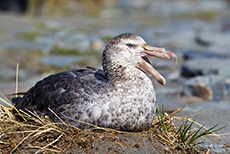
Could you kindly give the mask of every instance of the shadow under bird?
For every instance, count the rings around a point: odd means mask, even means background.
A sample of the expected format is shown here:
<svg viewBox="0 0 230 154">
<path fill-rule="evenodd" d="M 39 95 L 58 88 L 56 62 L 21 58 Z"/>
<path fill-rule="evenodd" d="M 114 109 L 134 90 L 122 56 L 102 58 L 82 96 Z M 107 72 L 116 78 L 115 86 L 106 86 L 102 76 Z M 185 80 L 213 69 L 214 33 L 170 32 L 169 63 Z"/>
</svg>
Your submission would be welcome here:
<svg viewBox="0 0 230 154">
<path fill-rule="evenodd" d="M 103 52 L 102 59 L 103 70 L 91 67 L 74 71 L 67 71 L 51 75 L 36 83 L 32 88 L 28 90 L 22 98 L 13 99 L 16 108 L 21 109 L 27 109 L 33 111 L 35 111 L 41 115 L 47 115 L 55 122 L 59 122 L 59 120 L 49 109 L 49 108 L 55 113 L 64 121 L 82 129 L 87 129 L 93 127 L 78 121 L 83 121 L 92 124 L 103 127 L 126 131 L 140 131 L 148 128 L 151 124 L 154 118 L 156 110 L 156 98 L 153 85 L 150 79 L 145 73 L 152 75 L 160 84 L 165 85 L 166 81 L 153 67 L 146 56 L 152 56 L 163 59 L 171 59 L 177 62 L 177 57 L 172 51 L 167 51 L 163 48 L 159 48 L 147 45 L 145 41 L 139 36 L 129 33 L 125 33 L 115 37 L 110 41 L 107 44 Z"/>
</svg>

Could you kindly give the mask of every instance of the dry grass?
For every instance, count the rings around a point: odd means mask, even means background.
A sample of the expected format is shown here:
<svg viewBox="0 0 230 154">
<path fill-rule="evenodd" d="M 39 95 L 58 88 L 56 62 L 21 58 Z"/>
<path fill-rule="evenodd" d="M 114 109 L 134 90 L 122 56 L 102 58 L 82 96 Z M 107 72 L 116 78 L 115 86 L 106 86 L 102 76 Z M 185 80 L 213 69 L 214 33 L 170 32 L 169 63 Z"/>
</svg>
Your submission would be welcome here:
<svg viewBox="0 0 230 154">
<path fill-rule="evenodd" d="M 77 153 L 100 152 L 100 145 L 108 152 L 127 152 L 128 148 L 125 147 L 130 147 L 136 151 L 140 150 L 149 144 L 153 147 L 150 148 L 158 149 L 158 152 L 169 153 L 173 151 L 179 153 L 191 153 L 195 151 L 200 151 L 205 150 L 196 146 L 189 149 L 180 147 L 180 140 L 176 134 L 177 128 L 174 124 L 174 120 L 183 120 L 188 119 L 192 121 L 191 117 L 176 117 L 175 113 L 180 111 L 182 108 L 169 115 L 166 112 L 162 118 L 167 129 L 167 131 L 163 131 L 161 123 L 156 117 L 150 128 L 141 132 L 124 132 L 95 126 L 90 130 L 84 131 L 69 124 L 63 123 L 54 123 L 46 117 L 41 117 L 35 112 L 26 111 L 28 112 L 26 113 L 22 111 L 18 112 L 12 104 L 5 98 L 1 97 L 0 100 L 3 103 L 8 105 L 10 107 L 7 107 L 0 105 L 0 153 L 23 153 L 27 152 L 36 153 L 55 153 L 72 152 Z M 220 138 L 219 136 L 214 133 L 212 134 Z M 66 127 L 59 127 L 63 125 Z M 195 123 L 193 123 L 199 125 L 201 124 Z"/>
</svg>

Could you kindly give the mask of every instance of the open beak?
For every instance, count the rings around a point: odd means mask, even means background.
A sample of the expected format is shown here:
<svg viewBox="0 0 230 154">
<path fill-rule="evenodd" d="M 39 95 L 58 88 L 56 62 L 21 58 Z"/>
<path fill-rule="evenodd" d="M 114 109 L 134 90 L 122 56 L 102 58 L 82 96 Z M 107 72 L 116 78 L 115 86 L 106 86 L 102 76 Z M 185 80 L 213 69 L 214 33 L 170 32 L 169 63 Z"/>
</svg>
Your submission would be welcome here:
<svg viewBox="0 0 230 154">
<path fill-rule="evenodd" d="M 171 51 L 166 51 L 165 48 L 159 48 L 152 46 L 150 46 L 146 44 L 145 43 L 142 47 L 144 48 L 144 52 L 142 57 L 143 61 L 144 62 L 139 63 L 141 69 L 147 73 L 153 76 L 160 84 L 165 85 L 166 83 L 166 81 L 164 77 L 157 71 L 153 67 L 150 62 L 146 56 L 152 56 L 163 59 L 171 59 L 175 61 L 177 65 L 178 58 L 175 53 L 174 53 Z"/>
</svg>

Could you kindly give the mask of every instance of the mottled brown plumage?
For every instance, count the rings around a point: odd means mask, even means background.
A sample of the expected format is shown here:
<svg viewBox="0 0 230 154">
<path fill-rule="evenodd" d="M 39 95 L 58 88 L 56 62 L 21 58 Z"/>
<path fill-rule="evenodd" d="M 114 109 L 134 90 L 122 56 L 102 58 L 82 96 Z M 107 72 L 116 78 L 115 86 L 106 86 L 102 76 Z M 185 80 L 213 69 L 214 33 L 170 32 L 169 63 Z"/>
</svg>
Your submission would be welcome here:
<svg viewBox="0 0 230 154">
<path fill-rule="evenodd" d="M 169 51 L 165 51 L 163 48 L 149 47 L 141 37 L 130 33 L 125 33 L 113 38 L 106 46 L 103 52 L 103 70 L 90 67 L 90 68 L 73 71 L 62 72 L 47 77 L 40 81 L 25 94 L 23 98 L 15 103 L 15 107 L 22 109 L 26 108 L 33 111 L 37 111 L 38 113 L 47 115 L 54 121 L 58 121 L 57 117 L 47 109 L 52 109 L 62 120 L 80 128 L 85 129 L 89 128 L 90 126 L 78 122 L 77 120 L 84 121 L 98 126 L 128 131 L 140 131 L 149 127 L 154 118 L 156 109 L 155 104 L 156 99 L 153 85 L 150 79 L 143 71 L 150 73 L 160 84 L 165 84 L 165 80 L 150 64 L 146 56 L 149 55 L 164 59 L 172 59 L 176 60 L 176 55 Z"/>
</svg>

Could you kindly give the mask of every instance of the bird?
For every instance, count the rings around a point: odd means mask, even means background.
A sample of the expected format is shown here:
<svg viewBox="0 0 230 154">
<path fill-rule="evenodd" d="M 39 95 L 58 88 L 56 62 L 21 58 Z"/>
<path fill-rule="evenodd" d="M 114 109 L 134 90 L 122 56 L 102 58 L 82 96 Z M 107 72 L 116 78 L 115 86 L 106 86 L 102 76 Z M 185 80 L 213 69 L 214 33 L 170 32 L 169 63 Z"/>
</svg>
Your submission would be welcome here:
<svg viewBox="0 0 230 154">
<path fill-rule="evenodd" d="M 83 69 L 78 69 L 71 71 L 65 71 L 51 75 L 39 81 L 31 88 L 26 92 L 24 96 L 19 99 L 15 99 L 14 104 L 17 109 L 35 111 L 40 115 L 47 115 L 53 122 L 60 122 L 60 119 L 65 122 L 84 130 L 92 128 L 92 124 L 100 127 L 109 128 L 121 131 L 136 132 L 148 129 L 154 119 L 156 112 L 156 97 L 152 81 L 148 75 L 149 74 L 155 78 L 160 84 L 165 85 L 167 80 L 155 69 L 153 67 L 147 57 L 148 56 L 152 56 L 163 59 L 170 59 L 176 61 L 178 60 L 177 55 L 171 51 L 168 51 L 162 48 L 147 45 L 143 38 L 133 33 L 123 33 L 111 39 L 104 48 L 102 55 L 102 69 L 91 67 L 87 67 Z"/>
</svg>

